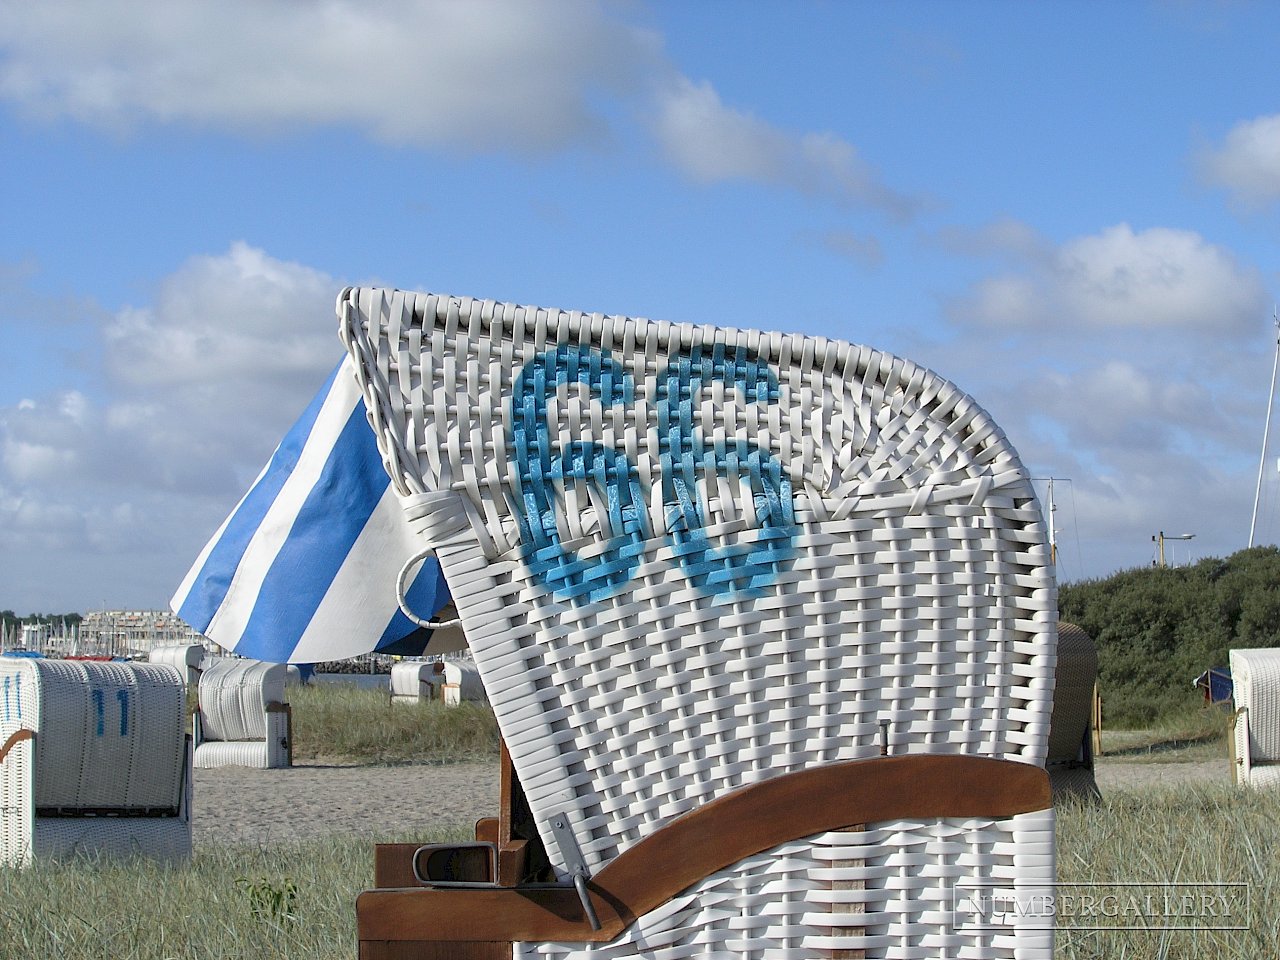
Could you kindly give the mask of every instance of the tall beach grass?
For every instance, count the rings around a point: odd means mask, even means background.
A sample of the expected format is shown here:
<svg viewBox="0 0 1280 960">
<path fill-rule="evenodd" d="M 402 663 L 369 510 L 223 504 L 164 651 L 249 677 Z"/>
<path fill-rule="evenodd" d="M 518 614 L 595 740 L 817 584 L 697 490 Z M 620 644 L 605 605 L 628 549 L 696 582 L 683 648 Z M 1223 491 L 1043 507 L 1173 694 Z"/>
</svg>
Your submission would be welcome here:
<svg viewBox="0 0 1280 960">
<path fill-rule="evenodd" d="M 145 860 L 44 862 L 23 870 L 0 870 L 0 956 L 6 960 L 318 960 L 354 960 L 356 953 L 354 901 L 357 894 L 372 884 L 372 837 L 351 836 L 314 842 L 254 847 L 200 848 L 189 863 L 169 866 Z M 422 842 L 463 839 L 469 831 L 463 825 L 443 825 L 430 836 L 398 839 Z"/>
<path fill-rule="evenodd" d="M 200 849 L 189 864 L 166 867 L 147 862 L 39 864 L 29 870 L 0 870 L 0 958 L 36 957 L 72 960 L 211 960 L 218 958 L 350 960 L 355 956 L 355 896 L 372 884 L 372 836 L 351 836 L 304 844 Z M 1164 790 L 1150 795 L 1115 792 L 1100 805 L 1064 804 L 1058 812 L 1058 879 L 1083 884 L 1191 882 L 1242 882 L 1248 885 L 1249 903 L 1244 932 L 1058 931 L 1056 956 L 1065 960 L 1205 960 L 1254 960 L 1280 956 L 1280 796 L 1215 784 Z M 466 825 L 443 824 L 429 836 L 383 838 L 421 841 L 464 839 Z"/>
<path fill-rule="evenodd" d="M 320 759 L 364 763 L 446 763 L 497 758 L 500 738 L 494 714 L 487 705 L 468 703 L 448 708 L 438 701 L 390 704 L 388 693 L 338 683 L 290 687 L 289 694 L 293 714 L 294 760 Z"/>
<path fill-rule="evenodd" d="M 1060 804 L 1058 808 L 1057 874 L 1059 881 L 1091 885 L 1184 883 L 1191 884 L 1240 883 L 1247 885 L 1248 911 L 1243 915 L 1223 916 L 1221 925 L 1248 926 L 1244 931 L 1127 931 L 1079 932 L 1059 927 L 1056 956 L 1073 960 L 1089 958 L 1126 958 L 1130 960 L 1207 960 L 1258 960 L 1280 956 L 1280 793 L 1236 788 L 1226 782 L 1170 787 L 1146 793 L 1113 791 L 1098 805 Z"/>
</svg>

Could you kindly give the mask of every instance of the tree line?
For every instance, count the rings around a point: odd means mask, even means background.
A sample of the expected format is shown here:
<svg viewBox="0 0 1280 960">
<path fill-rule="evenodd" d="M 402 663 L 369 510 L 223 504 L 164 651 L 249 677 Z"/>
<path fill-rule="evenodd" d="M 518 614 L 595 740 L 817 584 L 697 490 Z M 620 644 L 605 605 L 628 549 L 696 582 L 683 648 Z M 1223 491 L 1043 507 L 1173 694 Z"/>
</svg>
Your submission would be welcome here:
<svg viewBox="0 0 1280 960">
<path fill-rule="evenodd" d="M 1280 549 L 1272 546 L 1246 549 L 1225 558 L 1207 558 L 1187 567 L 1135 568 L 1105 578 L 1060 585 L 1059 592 L 1060 620 L 1080 625 L 1096 641 L 1099 658 L 1099 683 L 1107 725 L 1121 727 L 1142 726 L 1181 715 L 1203 703 L 1201 692 L 1192 688 L 1193 679 L 1209 667 L 1227 666 L 1230 649 L 1280 646 Z"/>
</svg>

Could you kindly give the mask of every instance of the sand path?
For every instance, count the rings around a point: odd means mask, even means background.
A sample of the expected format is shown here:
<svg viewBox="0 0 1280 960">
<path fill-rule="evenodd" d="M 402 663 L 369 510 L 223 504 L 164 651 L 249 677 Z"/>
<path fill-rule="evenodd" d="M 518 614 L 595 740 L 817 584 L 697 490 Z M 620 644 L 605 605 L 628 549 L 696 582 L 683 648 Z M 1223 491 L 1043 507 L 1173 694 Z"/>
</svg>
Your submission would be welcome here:
<svg viewBox="0 0 1280 960">
<path fill-rule="evenodd" d="M 1231 783 L 1231 772 L 1229 759 L 1224 758 L 1220 760 L 1164 763 L 1152 762 L 1136 763 L 1101 759 L 1096 763 L 1095 778 L 1101 791 L 1105 793 L 1109 790 L 1140 790 L 1181 785 L 1200 782 Z"/>
<path fill-rule="evenodd" d="M 253 770 L 233 767 L 194 771 L 194 844 L 235 843 L 261 844 L 315 838 L 334 833 L 411 838 L 443 825 L 471 824 L 480 817 L 498 814 L 498 763 L 492 762 L 445 765 L 357 766 L 304 762 L 286 770 Z M 1134 763 L 1103 760 L 1098 763 L 1096 777 L 1101 791 L 1142 790 L 1194 782 L 1230 783 L 1228 760 L 1178 763 Z"/>
<path fill-rule="evenodd" d="M 195 846 L 214 843 L 259 844 L 316 838 L 335 833 L 411 838 L 443 824 L 472 824 L 480 817 L 498 814 L 498 769 L 497 761 L 446 765 L 350 766 L 303 762 L 289 769 L 265 770 L 230 767 L 194 770 L 193 839 Z"/>
</svg>

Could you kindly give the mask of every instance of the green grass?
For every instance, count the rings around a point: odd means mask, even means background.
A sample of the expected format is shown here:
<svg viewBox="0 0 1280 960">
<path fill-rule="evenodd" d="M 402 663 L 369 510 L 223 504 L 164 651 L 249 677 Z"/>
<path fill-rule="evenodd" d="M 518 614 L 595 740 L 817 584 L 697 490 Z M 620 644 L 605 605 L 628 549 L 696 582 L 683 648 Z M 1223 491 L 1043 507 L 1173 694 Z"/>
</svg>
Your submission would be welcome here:
<svg viewBox="0 0 1280 960">
<path fill-rule="evenodd" d="M 1103 729 L 1101 762 L 1120 760 L 1127 762 L 1193 762 L 1222 759 L 1229 757 L 1228 737 L 1231 729 L 1231 712 L 1217 707 L 1208 709 L 1199 708 L 1174 714 L 1147 728 L 1130 730 Z"/>
<path fill-rule="evenodd" d="M 0 871 L 0 957 L 50 957 L 54 960 L 213 960 L 248 957 L 270 960 L 351 960 L 355 955 L 355 896 L 372 883 L 372 838 L 352 836 L 302 844 L 200 850 L 189 864 L 166 868 L 149 862 L 41 864 L 25 871 Z M 1116 882 L 1247 882 L 1251 905 L 1246 932 L 1058 932 L 1056 957 L 1066 960 L 1125 958 L 1129 960 L 1244 960 L 1280 956 L 1280 912 L 1273 907 L 1280 895 L 1280 793 L 1249 792 L 1218 783 L 1145 794 L 1115 792 L 1099 805 L 1063 804 L 1058 811 L 1058 879 L 1089 884 Z M 417 841 L 464 839 L 469 827 L 443 824 L 432 836 L 411 838 Z"/>
<path fill-rule="evenodd" d="M 1274 907 L 1280 894 L 1280 793 L 1239 790 L 1225 783 L 1175 787 L 1143 794 L 1116 791 L 1093 808 L 1071 803 L 1060 805 L 1058 813 L 1058 880 L 1098 884 L 1121 882 L 1150 883 L 1179 881 L 1189 883 L 1246 882 L 1250 906 L 1247 917 L 1248 931 L 1159 933 L 1146 931 L 1091 933 L 1058 930 L 1056 955 L 1067 960 L 1090 958 L 1245 960 L 1280 956 L 1280 912 Z"/>
<path fill-rule="evenodd" d="M 53 863 L 39 863 L 25 870 L 0 870 L 0 957 L 51 960 L 318 960 L 351 960 L 356 956 L 354 899 L 372 884 L 372 838 L 348 837 L 301 844 L 199 850 L 188 864 L 167 866 L 144 860 Z M 470 828 L 444 825 L 432 836 L 411 838 L 418 842 L 464 839 Z"/>
<path fill-rule="evenodd" d="M 439 701 L 412 704 L 390 703 L 387 693 L 341 684 L 316 684 L 288 688 L 293 715 L 294 759 L 384 764 L 395 763 L 446 763 L 497 758 L 499 750 L 498 727 L 490 707 L 466 703 L 457 707 L 446 707 Z"/>
</svg>

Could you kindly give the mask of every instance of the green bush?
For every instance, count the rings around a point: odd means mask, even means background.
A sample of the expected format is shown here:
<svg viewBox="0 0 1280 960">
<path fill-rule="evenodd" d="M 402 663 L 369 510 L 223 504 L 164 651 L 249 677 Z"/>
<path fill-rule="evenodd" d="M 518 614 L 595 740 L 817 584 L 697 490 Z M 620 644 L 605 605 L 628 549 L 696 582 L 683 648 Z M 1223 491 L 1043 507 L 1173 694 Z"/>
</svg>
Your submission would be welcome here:
<svg viewBox="0 0 1280 960">
<path fill-rule="evenodd" d="M 1104 706 L 1104 726 L 1127 728 L 1149 726 L 1198 708 L 1203 695 L 1191 687 L 1192 680 L 1207 668 L 1227 665 L 1229 649 L 1280 645 L 1280 550 L 1272 546 L 1241 551 L 1226 559 L 1208 558 L 1192 566 L 1173 568 L 1142 568 L 1120 572 L 1108 578 L 1061 585 L 1059 593 L 1060 619 L 1080 625 L 1097 642 L 1099 657 L 1099 686 Z"/>
</svg>

